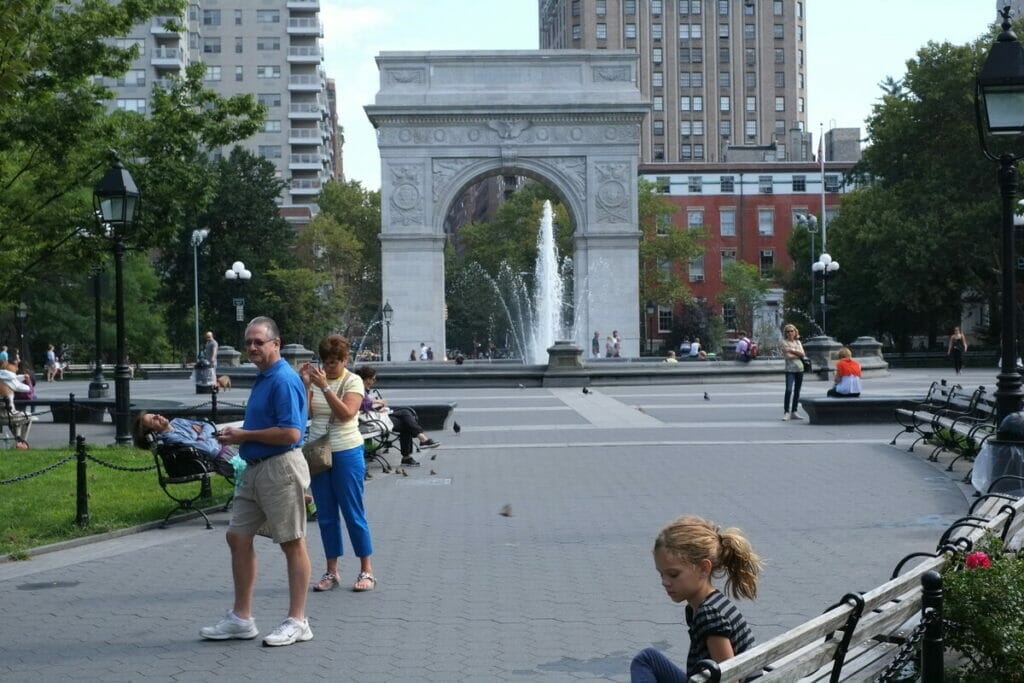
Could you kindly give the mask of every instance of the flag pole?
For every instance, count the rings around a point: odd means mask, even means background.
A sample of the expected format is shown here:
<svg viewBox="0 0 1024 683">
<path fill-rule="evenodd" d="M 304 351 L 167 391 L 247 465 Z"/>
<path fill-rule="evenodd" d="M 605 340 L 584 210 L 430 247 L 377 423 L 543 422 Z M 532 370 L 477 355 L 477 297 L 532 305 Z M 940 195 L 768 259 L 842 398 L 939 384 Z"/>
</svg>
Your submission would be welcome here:
<svg viewBox="0 0 1024 683">
<path fill-rule="evenodd" d="M 823 139 L 824 135 L 823 128 L 823 123 L 819 123 L 819 142 L 818 153 L 821 177 L 821 215 L 822 237 L 822 252 L 826 254 L 827 232 L 827 221 L 825 203 L 825 159 L 823 147 Z"/>
</svg>

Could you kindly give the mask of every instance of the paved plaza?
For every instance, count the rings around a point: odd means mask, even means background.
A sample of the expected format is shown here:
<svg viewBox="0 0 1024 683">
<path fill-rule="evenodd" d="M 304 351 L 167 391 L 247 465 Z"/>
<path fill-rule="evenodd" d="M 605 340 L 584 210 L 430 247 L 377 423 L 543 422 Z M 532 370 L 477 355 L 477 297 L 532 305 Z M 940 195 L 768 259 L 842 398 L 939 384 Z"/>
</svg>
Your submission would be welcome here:
<svg viewBox="0 0 1024 683">
<path fill-rule="evenodd" d="M 910 551 L 931 550 L 946 525 L 967 512 L 968 501 L 955 476 L 889 443 L 896 425 L 815 425 L 781 421 L 782 380 L 768 383 L 606 387 L 584 396 L 578 389 L 516 389 L 386 390 L 390 401 L 455 400 L 462 433 L 433 434 L 444 446 L 423 454 L 424 465 L 407 476 L 375 474 L 365 489 L 378 590 L 360 595 L 344 589 L 309 596 L 308 612 L 315 640 L 284 648 L 262 648 L 259 641 L 204 642 L 197 628 L 215 622 L 231 604 L 229 556 L 223 535 L 228 515 L 218 514 L 211 532 L 197 520 L 38 556 L 29 561 L 0 563 L 0 680 L 167 681 L 318 679 L 354 681 L 626 680 L 633 653 L 651 643 L 684 662 L 688 645 L 681 608 L 664 596 L 651 560 L 653 537 L 665 522 L 682 513 L 696 513 L 743 529 L 766 563 L 757 601 L 739 603 L 760 642 L 819 614 L 849 591 L 866 590 L 887 580 L 896 562 Z M 283 556 L 266 538 L 257 540 L 260 565 L 254 617 L 265 634 L 285 616 L 287 600 Z M 865 393 L 921 395 L 944 370 L 897 370 L 889 378 L 865 380 Z M 133 381 L 132 396 L 200 402 L 185 381 Z M 38 424 L 33 442 L 67 443 L 66 427 Z M 74 391 L 84 397 L 86 382 L 40 384 L 43 397 Z M 314 578 L 325 568 L 315 523 L 309 531 Z M 966 371 L 963 386 L 993 383 L 996 369 Z M 347 554 L 341 562 L 343 588 L 354 582 L 358 562 Z M 110 442 L 112 431 L 110 425 L 83 428 L 91 442 Z M 825 393 L 826 383 L 807 382 L 804 395 Z M 241 401 L 247 391 L 235 389 L 225 400 Z"/>
</svg>

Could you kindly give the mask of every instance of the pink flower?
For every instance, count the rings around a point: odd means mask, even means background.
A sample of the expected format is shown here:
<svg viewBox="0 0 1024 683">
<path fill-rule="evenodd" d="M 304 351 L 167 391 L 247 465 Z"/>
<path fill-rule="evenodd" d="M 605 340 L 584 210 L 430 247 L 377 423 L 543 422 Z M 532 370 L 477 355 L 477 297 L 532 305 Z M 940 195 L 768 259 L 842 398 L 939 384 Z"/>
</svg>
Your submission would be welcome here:
<svg viewBox="0 0 1024 683">
<path fill-rule="evenodd" d="M 968 554 L 965 559 L 965 565 L 967 569 L 987 568 L 991 568 L 991 561 L 988 555 L 984 552 L 979 551 Z"/>
</svg>

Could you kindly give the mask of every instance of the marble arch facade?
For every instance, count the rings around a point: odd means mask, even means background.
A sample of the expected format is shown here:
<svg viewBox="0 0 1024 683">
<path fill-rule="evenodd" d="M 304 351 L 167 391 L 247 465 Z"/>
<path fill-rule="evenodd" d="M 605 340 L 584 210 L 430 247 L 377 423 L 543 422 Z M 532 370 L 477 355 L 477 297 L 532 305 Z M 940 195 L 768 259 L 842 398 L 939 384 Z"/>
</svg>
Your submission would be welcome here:
<svg viewBox="0 0 1024 683">
<path fill-rule="evenodd" d="M 468 185 L 491 174 L 525 175 L 551 185 L 572 213 L 577 229 L 574 239 L 576 341 L 587 349 L 594 330 L 605 336 L 618 329 L 624 356 L 639 356 L 637 169 L 641 122 L 648 107 L 638 90 L 636 53 L 600 50 L 590 51 L 384 52 L 377 57 L 381 88 L 366 113 L 377 130 L 381 167 L 382 300 L 389 302 L 395 312 L 391 333 L 393 359 L 403 361 L 411 350 L 426 342 L 440 358 L 445 346 L 444 215 Z"/>
</svg>

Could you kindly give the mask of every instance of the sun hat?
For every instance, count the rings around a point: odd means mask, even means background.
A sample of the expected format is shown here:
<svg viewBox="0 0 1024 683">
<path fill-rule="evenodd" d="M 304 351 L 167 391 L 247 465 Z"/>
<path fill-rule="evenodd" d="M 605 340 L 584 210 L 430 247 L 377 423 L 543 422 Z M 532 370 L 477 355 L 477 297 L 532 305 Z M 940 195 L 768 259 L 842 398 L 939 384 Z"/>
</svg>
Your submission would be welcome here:
<svg viewBox="0 0 1024 683">
<path fill-rule="evenodd" d="M 31 391 L 31 387 L 22 382 L 16 374 L 8 370 L 0 370 L 0 382 L 7 385 L 9 387 L 14 391 L 21 392 L 26 392 Z"/>
</svg>

